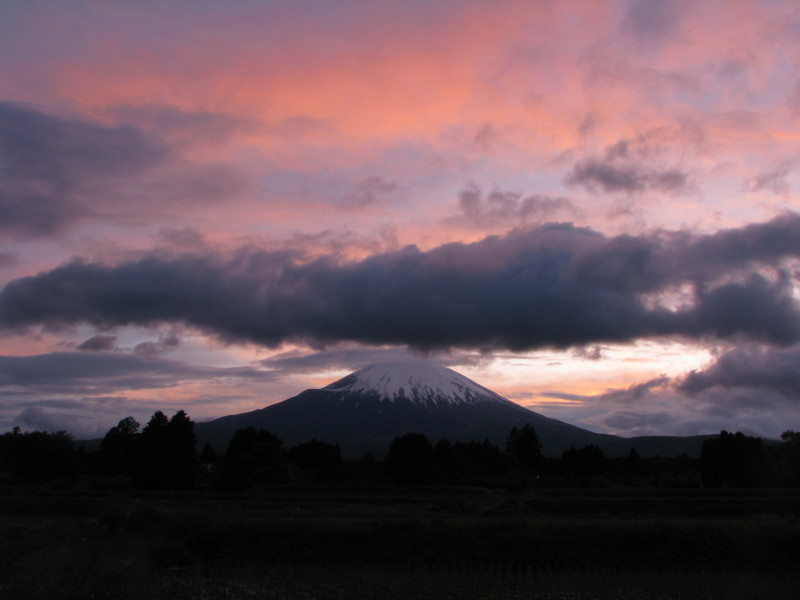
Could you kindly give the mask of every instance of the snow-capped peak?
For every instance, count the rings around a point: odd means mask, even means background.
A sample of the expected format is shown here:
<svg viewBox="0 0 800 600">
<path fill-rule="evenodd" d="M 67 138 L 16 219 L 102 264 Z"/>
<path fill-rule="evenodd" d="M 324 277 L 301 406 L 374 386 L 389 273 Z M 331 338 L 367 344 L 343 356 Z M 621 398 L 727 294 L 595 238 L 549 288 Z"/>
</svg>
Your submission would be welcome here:
<svg viewBox="0 0 800 600">
<path fill-rule="evenodd" d="M 480 401 L 511 402 L 464 376 L 450 369 L 420 360 L 408 360 L 397 362 L 374 364 L 361 369 L 325 387 L 324 389 L 353 394 L 376 395 L 383 400 L 394 401 L 403 398 L 418 404 L 472 404 Z"/>
</svg>

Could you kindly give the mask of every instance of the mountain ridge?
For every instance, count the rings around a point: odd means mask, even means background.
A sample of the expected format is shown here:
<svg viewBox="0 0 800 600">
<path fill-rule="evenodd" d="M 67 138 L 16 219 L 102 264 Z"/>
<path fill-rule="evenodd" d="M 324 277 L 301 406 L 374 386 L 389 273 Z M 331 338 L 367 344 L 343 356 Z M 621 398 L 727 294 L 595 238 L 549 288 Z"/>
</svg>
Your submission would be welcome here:
<svg viewBox="0 0 800 600">
<path fill-rule="evenodd" d="M 488 400 L 503 403 L 512 403 L 510 401 L 453 370 L 418 360 L 405 360 L 370 364 L 326 386 L 322 389 L 340 392 L 361 394 L 378 395 L 381 400 L 393 402 L 404 398 L 420 405 L 447 403 L 454 404 L 474 403 L 483 400 Z"/>
<path fill-rule="evenodd" d="M 223 417 L 195 425 L 198 441 L 210 443 L 223 452 L 236 429 L 249 426 L 267 429 L 282 438 L 288 447 L 313 439 L 340 444 L 345 458 L 358 459 L 367 451 L 381 458 L 394 437 L 411 432 L 425 434 L 434 444 L 441 439 L 465 442 L 487 440 L 502 448 L 511 429 L 529 424 L 536 430 L 542 442 L 544 455 L 558 456 L 571 446 L 580 447 L 593 443 L 608 452 L 610 456 L 624 455 L 637 446 L 636 439 L 597 433 L 545 416 L 515 403 L 450 369 L 421 361 L 370 364 L 319 389 L 308 389 L 281 402 L 253 411 Z M 659 454 L 668 455 L 669 447 L 676 446 L 675 455 L 685 452 L 697 456 L 704 437 L 690 438 L 650 436 L 642 447 L 645 456 L 651 455 L 650 448 L 657 448 Z"/>
</svg>

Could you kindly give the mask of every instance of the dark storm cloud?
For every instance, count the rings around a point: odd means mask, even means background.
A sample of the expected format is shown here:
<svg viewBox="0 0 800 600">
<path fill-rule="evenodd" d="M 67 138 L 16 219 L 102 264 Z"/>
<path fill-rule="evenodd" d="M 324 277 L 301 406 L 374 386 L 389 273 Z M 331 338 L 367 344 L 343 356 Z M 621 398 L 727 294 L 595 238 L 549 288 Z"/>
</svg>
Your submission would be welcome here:
<svg viewBox="0 0 800 600">
<path fill-rule="evenodd" d="M 136 388 L 169 386 L 174 383 L 176 376 L 183 366 L 166 363 L 150 363 L 129 355 L 109 353 L 95 353 L 91 355 L 81 352 L 57 352 L 32 356 L 0 356 L 0 386 L 35 386 L 41 389 L 54 386 L 60 391 L 71 390 L 74 385 L 85 386 L 89 381 L 96 385 L 105 385 L 112 381 L 119 385 Z"/>
<path fill-rule="evenodd" d="M 353 346 L 328 349 L 319 352 L 307 353 L 292 351 L 280 354 L 259 362 L 273 373 L 317 372 L 327 369 L 344 369 L 353 371 L 374 363 L 403 361 L 412 358 L 419 358 L 421 354 L 410 352 L 403 348 L 394 347 L 382 348 Z M 446 366 L 478 365 L 482 357 L 467 353 L 447 353 L 446 355 L 438 356 L 425 355 L 426 361 Z"/>
<path fill-rule="evenodd" d="M 657 412 L 653 413 L 633 411 L 620 411 L 607 416 L 600 420 L 604 424 L 614 429 L 635 433 L 646 433 L 655 429 L 661 428 L 675 421 L 675 416 L 666 412 Z"/>
<path fill-rule="evenodd" d="M 85 209 L 65 198 L 58 198 L 38 193 L 33 185 L 28 187 L 24 181 L 9 182 L 11 178 L 0 172 L 0 233 L 10 233 L 21 237 L 34 236 L 44 236 L 61 230 L 64 226 L 86 214 Z"/>
<path fill-rule="evenodd" d="M 143 342 L 136 345 L 134 349 L 134 353 L 139 356 L 146 358 L 151 358 L 166 353 L 179 347 L 181 342 L 180 338 L 176 332 L 170 332 L 165 335 L 161 336 L 157 342 Z"/>
<path fill-rule="evenodd" d="M 670 384 L 670 379 L 665 376 L 661 376 L 648 381 L 632 385 L 622 389 L 615 389 L 607 392 L 601 396 L 602 400 L 607 403 L 612 402 L 618 404 L 627 405 L 633 403 L 635 404 L 640 402 L 645 398 L 655 389 L 662 388 Z"/>
<path fill-rule="evenodd" d="M 521 226 L 552 219 L 556 215 L 575 215 L 577 211 L 572 203 L 566 198 L 536 194 L 524 197 L 518 193 L 507 191 L 495 190 L 486 195 L 476 184 L 471 184 L 460 192 L 458 207 L 459 215 L 445 220 L 447 224 L 466 225 L 477 228 L 500 226 Z"/>
<path fill-rule="evenodd" d="M 757 345 L 747 345 L 732 349 L 717 357 L 713 363 L 703 370 L 690 372 L 677 387 L 681 390 L 690 393 L 695 393 L 719 386 L 726 388 L 745 388 L 777 391 L 785 396 L 800 399 L 800 348 L 796 347 L 775 349 Z"/>
<path fill-rule="evenodd" d="M 693 326 L 712 330 L 719 338 L 735 338 L 738 333 L 746 331 L 746 338 L 767 341 L 778 344 L 789 344 L 800 340 L 800 314 L 797 303 L 793 300 L 791 286 L 786 282 L 772 282 L 757 274 L 753 274 L 741 283 L 726 284 L 707 291 L 701 289 L 698 293 L 698 306 L 691 318 L 695 322 Z"/>
<path fill-rule="evenodd" d="M 424 252 L 413 246 L 372 256 L 359 262 L 341 262 L 326 256 L 302 263 L 293 252 L 244 249 L 233 256 L 151 256 L 118 265 L 104 265 L 76 260 L 44 273 L 11 281 L 0 294 L 0 323 L 8 328 L 86 323 L 104 327 L 166 323 L 186 324 L 216 334 L 228 342 L 254 342 L 271 347 L 290 340 L 322 346 L 348 340 L 372 345 L 405 344 L 420 349 L 456 347 L 485 349 L 583 346 L 601 342 L 621 342 L 655 336 L 762 341 L 787 345 L 800 340 L 800 308 L 791 296 L 794 277 L 779 269 L 782 259 L 800 256 L 800 215 L 787 214 L 771 221 L 705 236 L 664 232 L 647 235 L 610 237 L 568 224 L 551 224 L 471 243 L 451 243 Z M 678 306 L 660 303 L 660 296 L 679 287 L 683 296 Z"/>
<path fill-rule="evenodd" d="M 591 424 L 620 435 L 694 435 L 716 433 L 722 428 L 776 439 L 781 432 L 800 423 L 800 379 L 797 374 L 800 366 L 800 347 L 778 349 L 757 345 L 746 345 L 724 352 L 705 368 L 681 377 L 669 378 L 663 377 L 627 388 L 612 390 L 593 399 L 592 405 L 604 413 L 585 419 L 584 424 Z"/>
<path fill-rule="evenodd" d="M 56 352 L 48 354 L 29 356 L 0 356 L 0 388 L 22 386 L 39 393 L 104 393 L 116 389 L 140 389 L 170 387 L 186 380 L 200 380 L 224 377 L 251 378 L 269 378 L 269 374 L 261 370 L 249 368 L 221 368 L 192 366 L 181 362 L 161 359 L 148 360 L 140 356 L 121 353 Z"/>
<path fill-rule="evenodd" d="M 647 435 L 658 434 L 693 435 L 719 432 L 720 428 L 774 438 L 789 427 L 797 428 L 800 421 L 800 345 L 777 348 L 761 344 L 743 344 L 720 353 L 707 366 L 679 377 L 668 378 L 664 376 L 622 389 L 614 389 L 592 399 L 593 405 L 606 412 L 585 421 L 623 435 Z"/>
<path fill-rule="evenodd" d="M 128 124 L 110 126 L 73 117 L 47 114 L 29 105 L 0 101 L 0 233 L 23 237 L 42 237 L 58 233 L 79 219 L 91 218 L 122 223 L 141 223 L 177 206 L 207 204 L 221 200 L 228 202 L 252 187 L 252 178 L 236 167 L 222 163 L 193 161 L 180 153 L 185 146 L 216 143 L 248 125 L 247 121 L 224 115 L 203 112 L 191 113 L 168 107 L 119 108 L 109 111 L 109 115 L 130 120 Z"/>
<path fill-rule="evenodd" d="M 630 138 L 622 139 L 607 147 L 601 156 L 591 156 L 578 161 L 564 180 L 566 184 L 582 186 L 590 192 L 621 193 L 631 195 L 653 190 L 673 194 L 689 191 L 692 187 L 688 173 L 676 167 L 665 167 L 662 163 L 665 156 L 675 149 L 687 146 L 697 146 L 701 141 L 702 135 L 690 122 L 676 128 L 658 127 L 645 130 Z"/>
<path fill-rule="evenodd" d="M 112 335 L 96 335 L 77 345 L 77 350 L 81 351 L 98 352 L 105 352 L 115 350 L 117 347 L 117 337 Z"/>
<path fill-rule="evenodd" d="M 259 362 L 272 372 L 288 373 L 305 372 L 315 372 L 327 369 L 346 369 L 355 370 L 374 363 L 407 360 L 410 355 L 406 350 L 397 347 L 387 348 L 354 347 L 348 348 L 331 349 L 319 352 L 307 353 L 296 351 L 284 353 Z"/>
<path fill-rule="evenodd" d="M 38 236 L 54 233 L 69 223 L 92 212 L 79 199 L 87 190 L 86 184 L 109 178 L 135 175 L 155 165 L 167 155 L 167 148 L 132 127 L 107 127 L 75 119 L 51 116 L 26 105 L 0 101 L 0 232 L 26 236 Z"/>
<path fill-rule="evenodd" d="M 687 188 L 689 181 L 688 174 L 675 168 L 662 170 L 651 169 L 641 165 L 627 162 L 623 163 L 593 158 L 588 158 L 577 163 L 564 182 L 568 184 L 581 186 L 592 192 L 600 190 L 607 193 L 623 192 L 629 194 L 652 190 L 672 193 L 681 191 Z"/>
<path fill-rule="evenodd" d="M 698 279 L 711 277 L 715 269 L 759 263 L 773 264 L 781 258 L 798 256 L 800 252 L 800 215 L 793 213 L 786 213 L 764 223 L 752 224 L 737 228 L 722 230 L 710 235 L 693 237 L 683 234 L 676 236 L 673 240 L 673 244 L 676 248 L 675 259 L 675 268 L 683 268 L 691 273 L 694 278 Z"/>
</svg>

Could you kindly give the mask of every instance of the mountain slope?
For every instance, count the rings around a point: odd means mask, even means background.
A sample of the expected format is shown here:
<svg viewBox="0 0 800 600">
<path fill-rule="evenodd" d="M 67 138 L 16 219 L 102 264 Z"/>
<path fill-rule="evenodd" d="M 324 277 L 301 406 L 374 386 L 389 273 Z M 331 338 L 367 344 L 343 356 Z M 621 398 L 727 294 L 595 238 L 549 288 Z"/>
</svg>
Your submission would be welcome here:
<svg viewBox="0 0 800 600">
<path fill-rule="evenodd" d="M 281 437 L 288 446 L 314 439 L 341 444 L 345 457 L 358 458 L 368 450 L 382 456 L 395 436 L 410 432 L 424 433 L 433 443 L 443 438 L 455 441 L 489 440 L 503 448 L 510 428 L 531 424 L 540 436 L 545 454 L 558 455 L 571 445 L 581 447 L 590 443 L 605 446 L 621 438 L 594 433 L 536 413 L 507 400 L 452 370 L 418 361 L 370 365 L 321 389 L 307 390 L 294 397 L 259 410 L 196 424 L 198 438 L 222 450 L 237 428 L 249 426 L 267 429 Z"/>
<path fill-rule="evenodd" d="M 413 404 L 431 407 L 445 405 L 466 405 L 484 402 L 511 403 L 504 398 L 460 374 L 450 369 L 421 361 L 406 360 L 389 363 L 374 364 L 357 371 L 327 386 L 323 389 L 344 393 L 346 397 L 360 395 L 376 396 L 381 400 L 390 402 L 407 400 Z"/>
</svg>

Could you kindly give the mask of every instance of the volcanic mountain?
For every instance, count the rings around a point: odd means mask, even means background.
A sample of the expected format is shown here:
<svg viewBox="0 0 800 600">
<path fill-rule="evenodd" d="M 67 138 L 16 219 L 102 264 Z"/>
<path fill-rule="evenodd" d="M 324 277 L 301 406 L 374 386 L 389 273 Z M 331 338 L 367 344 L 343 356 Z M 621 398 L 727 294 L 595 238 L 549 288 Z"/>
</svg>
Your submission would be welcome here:
<svg viewBox="0 0 800 600">
<path fill-rule="evenodd" d="M 594 433 L 523 408 L 450 369 L 417 360 L 370 365 L 320 389 L 310 389 L 284 401 L 259 410 L 220 418 L 209 422 L 196 424 L 198 439 L 222 451 L 237 428 L 249 426 L 267 429 L 282 438 L 287 447 L 313 439 L 340 444 L 345 457 L 359 458 L 368 450 L 381 457 L 394 437 L 410 432 L 423 433 L 434 443 L 441 439 L 464 442 L 487 439 L 503 448 L 510 429 L 530 423 L 539 434 L 545 454 L 558 455 L 571 445 L 579 447 L 592 443 L 606 448 L 622 438 Z"/>
</svg>

